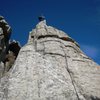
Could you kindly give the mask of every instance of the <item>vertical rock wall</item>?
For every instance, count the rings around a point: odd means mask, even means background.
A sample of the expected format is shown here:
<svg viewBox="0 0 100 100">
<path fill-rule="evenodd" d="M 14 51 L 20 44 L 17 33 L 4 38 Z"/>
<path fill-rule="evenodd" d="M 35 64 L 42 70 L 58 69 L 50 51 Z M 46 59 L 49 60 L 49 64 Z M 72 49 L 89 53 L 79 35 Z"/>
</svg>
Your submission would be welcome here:
<svg viewBox="0 0 100 100">
<path fill-rule="evenodd" d="M 14 65 L 7 75 L 5 77 L 1 78 L 0 93 L 0 100 L 99 100 L 100 98 L 100 68 L 96 67 L 99 66 L 95 63 L 81 51 L 77 43 L 72 39 L 65 33 L 50 26 L 47 26 L 45 21 L 41 21 L 31 33 L 30 31 L 28 43 L 21 49 L 16 61 Z"/>
<path fill-rule="evenodd" d="M 10 39 L 11 33 L 11 28 L 2 15 L 1 17 L 0 15 L 0 78 L 3 77 L 4 73 L 5 75 L 7 71 L 8 72 L 10 68 L 11 68 L 14 63 L 20 49 L 20 47 L 19 43 L 15 41 L 11 41 Z"/>
</svg>

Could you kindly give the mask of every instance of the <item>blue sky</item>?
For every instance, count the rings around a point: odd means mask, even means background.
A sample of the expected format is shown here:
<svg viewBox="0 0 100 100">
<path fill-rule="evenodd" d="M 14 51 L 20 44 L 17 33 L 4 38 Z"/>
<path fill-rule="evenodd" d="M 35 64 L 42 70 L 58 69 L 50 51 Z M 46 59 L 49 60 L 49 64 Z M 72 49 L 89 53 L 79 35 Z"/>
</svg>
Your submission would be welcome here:
<svg viewBox="0 0 100 100">
<path fill-rule="evenodd" d="M 14 39 L 20 42 L 22 46 L 27 42 L 29 31 L 36 27 L 35 26 L 38 22 L 38 21 L 37 17 L 42 14 L 44 14 L 46 18 L 47 22 L 47 24 L 55 27 L 64 31 L 65 32 L 75 40 L 79 43 L 83 51 L 90 57 L 99 64 L 100 64 L 100 59 L 99 61 L 100 55 L 100 0 L 1 0 L 0 3 L 0 14 L 5 17 L 8 22 L 11 26 L 13 30 L 11 39 Z"/>
</svg>

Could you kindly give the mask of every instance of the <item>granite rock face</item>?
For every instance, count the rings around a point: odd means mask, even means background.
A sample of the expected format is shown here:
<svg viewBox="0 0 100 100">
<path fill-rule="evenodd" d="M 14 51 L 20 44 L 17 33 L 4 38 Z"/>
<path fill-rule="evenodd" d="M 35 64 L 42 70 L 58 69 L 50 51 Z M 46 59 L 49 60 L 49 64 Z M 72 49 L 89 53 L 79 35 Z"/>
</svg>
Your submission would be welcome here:
<svg viewBox="0 0 100 100">
<path fill-rule="evenodd" d="M 5 76 L 1 78 L 0 83 L 0 100 L 100 100 L 100 67 L 88 57 L 81 51 L 78 44 L 64 32 L 54 28 L 50 26 L 47 26 L 45 20 L 37 24 L 36 28 L 31 31 L 29 35 L 28 43 L 23 47 L 21 49 L 16 60 L 14 65 L 10 70 Z"/>
<path fill-rule="evenodd" d="M 0 78 L 3 77 L 4 74 L 9 71 L 9 70 L 12 66 L 14 63 L 16 59 L 18 54 L 21 47 L 19 44 L 19 42 L 14 40 L 12 42 L 10 39 L 12 31 L 11 27 L 10 26 L 7 22 L 3 16 L 0 16 Z"/>
</svg>

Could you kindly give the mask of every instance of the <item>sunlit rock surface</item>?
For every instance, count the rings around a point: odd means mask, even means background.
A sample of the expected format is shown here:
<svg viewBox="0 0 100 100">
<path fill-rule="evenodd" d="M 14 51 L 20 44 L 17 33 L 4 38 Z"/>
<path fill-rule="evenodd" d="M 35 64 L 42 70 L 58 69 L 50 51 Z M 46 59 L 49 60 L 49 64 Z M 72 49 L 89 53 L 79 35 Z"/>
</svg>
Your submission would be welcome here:
<svg viewBox="0 0 100 100">
<path fill-rule="evenodd" d="M 31 31 L 29 35 L 29 39 L 27 44 L 23 47 L 21 49 L 14 65 L 10 70 L 5 76 L 1 78 L 0 83 L 0 100 L 100 100 L 100 67 L 82 52 L 79 47 L 77 43 L 65 33 L 64 32 L 50 26 L 46 26 L 46 20 L 39 22 L 39 24 L 37 24 L 36 28 Z"/>
</svg>

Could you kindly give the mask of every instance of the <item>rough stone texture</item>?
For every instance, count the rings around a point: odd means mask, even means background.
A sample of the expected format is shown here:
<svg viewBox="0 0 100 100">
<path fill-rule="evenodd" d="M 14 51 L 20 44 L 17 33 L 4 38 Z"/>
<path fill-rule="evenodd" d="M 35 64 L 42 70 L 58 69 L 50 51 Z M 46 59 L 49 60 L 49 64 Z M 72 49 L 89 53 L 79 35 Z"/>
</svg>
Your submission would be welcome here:
<svg viewBox="0 0 100 100">
<path fill-rule="evenodd" d="M 1 78 L 0 91 L 0 100 L 100 100 L 100 67 L 95 63 L 81 51 L 77 43 L 72 39 L 65 33 L 50 26 L 47 26 L 45 21 L 41 21 L 32 32 L 30 32 L 28 43 L 21 49 L 16 61 L 14 65 L 10 70 L 5 76 Z"/>
<path fill-rule="evenodd" d="M 0 62 L 0 79 L 3 75 L 4 71 L 4 63 L 2 62 Z"/>
<path fill-rule="evenodd" d="M 3 16 L 0 16 L 0 78 L 3 77 L 4 74 L 9 71 L 10 67 L 11 68 L 15 61 L 21 47 L 17 41 L 10 41 L 11 31 L 12 30 L 8 23 L 6 21 Z"/>
<path fill-rule="evenodd" d="M 5 65 L 3 61 L 4 61 L 8 48 L 9 40 L 11 33 L 11 28 L 6 21 L 3 16 L 0 16 L 0 79 L 2 77 L 5 69 Z"/>
</svg>

